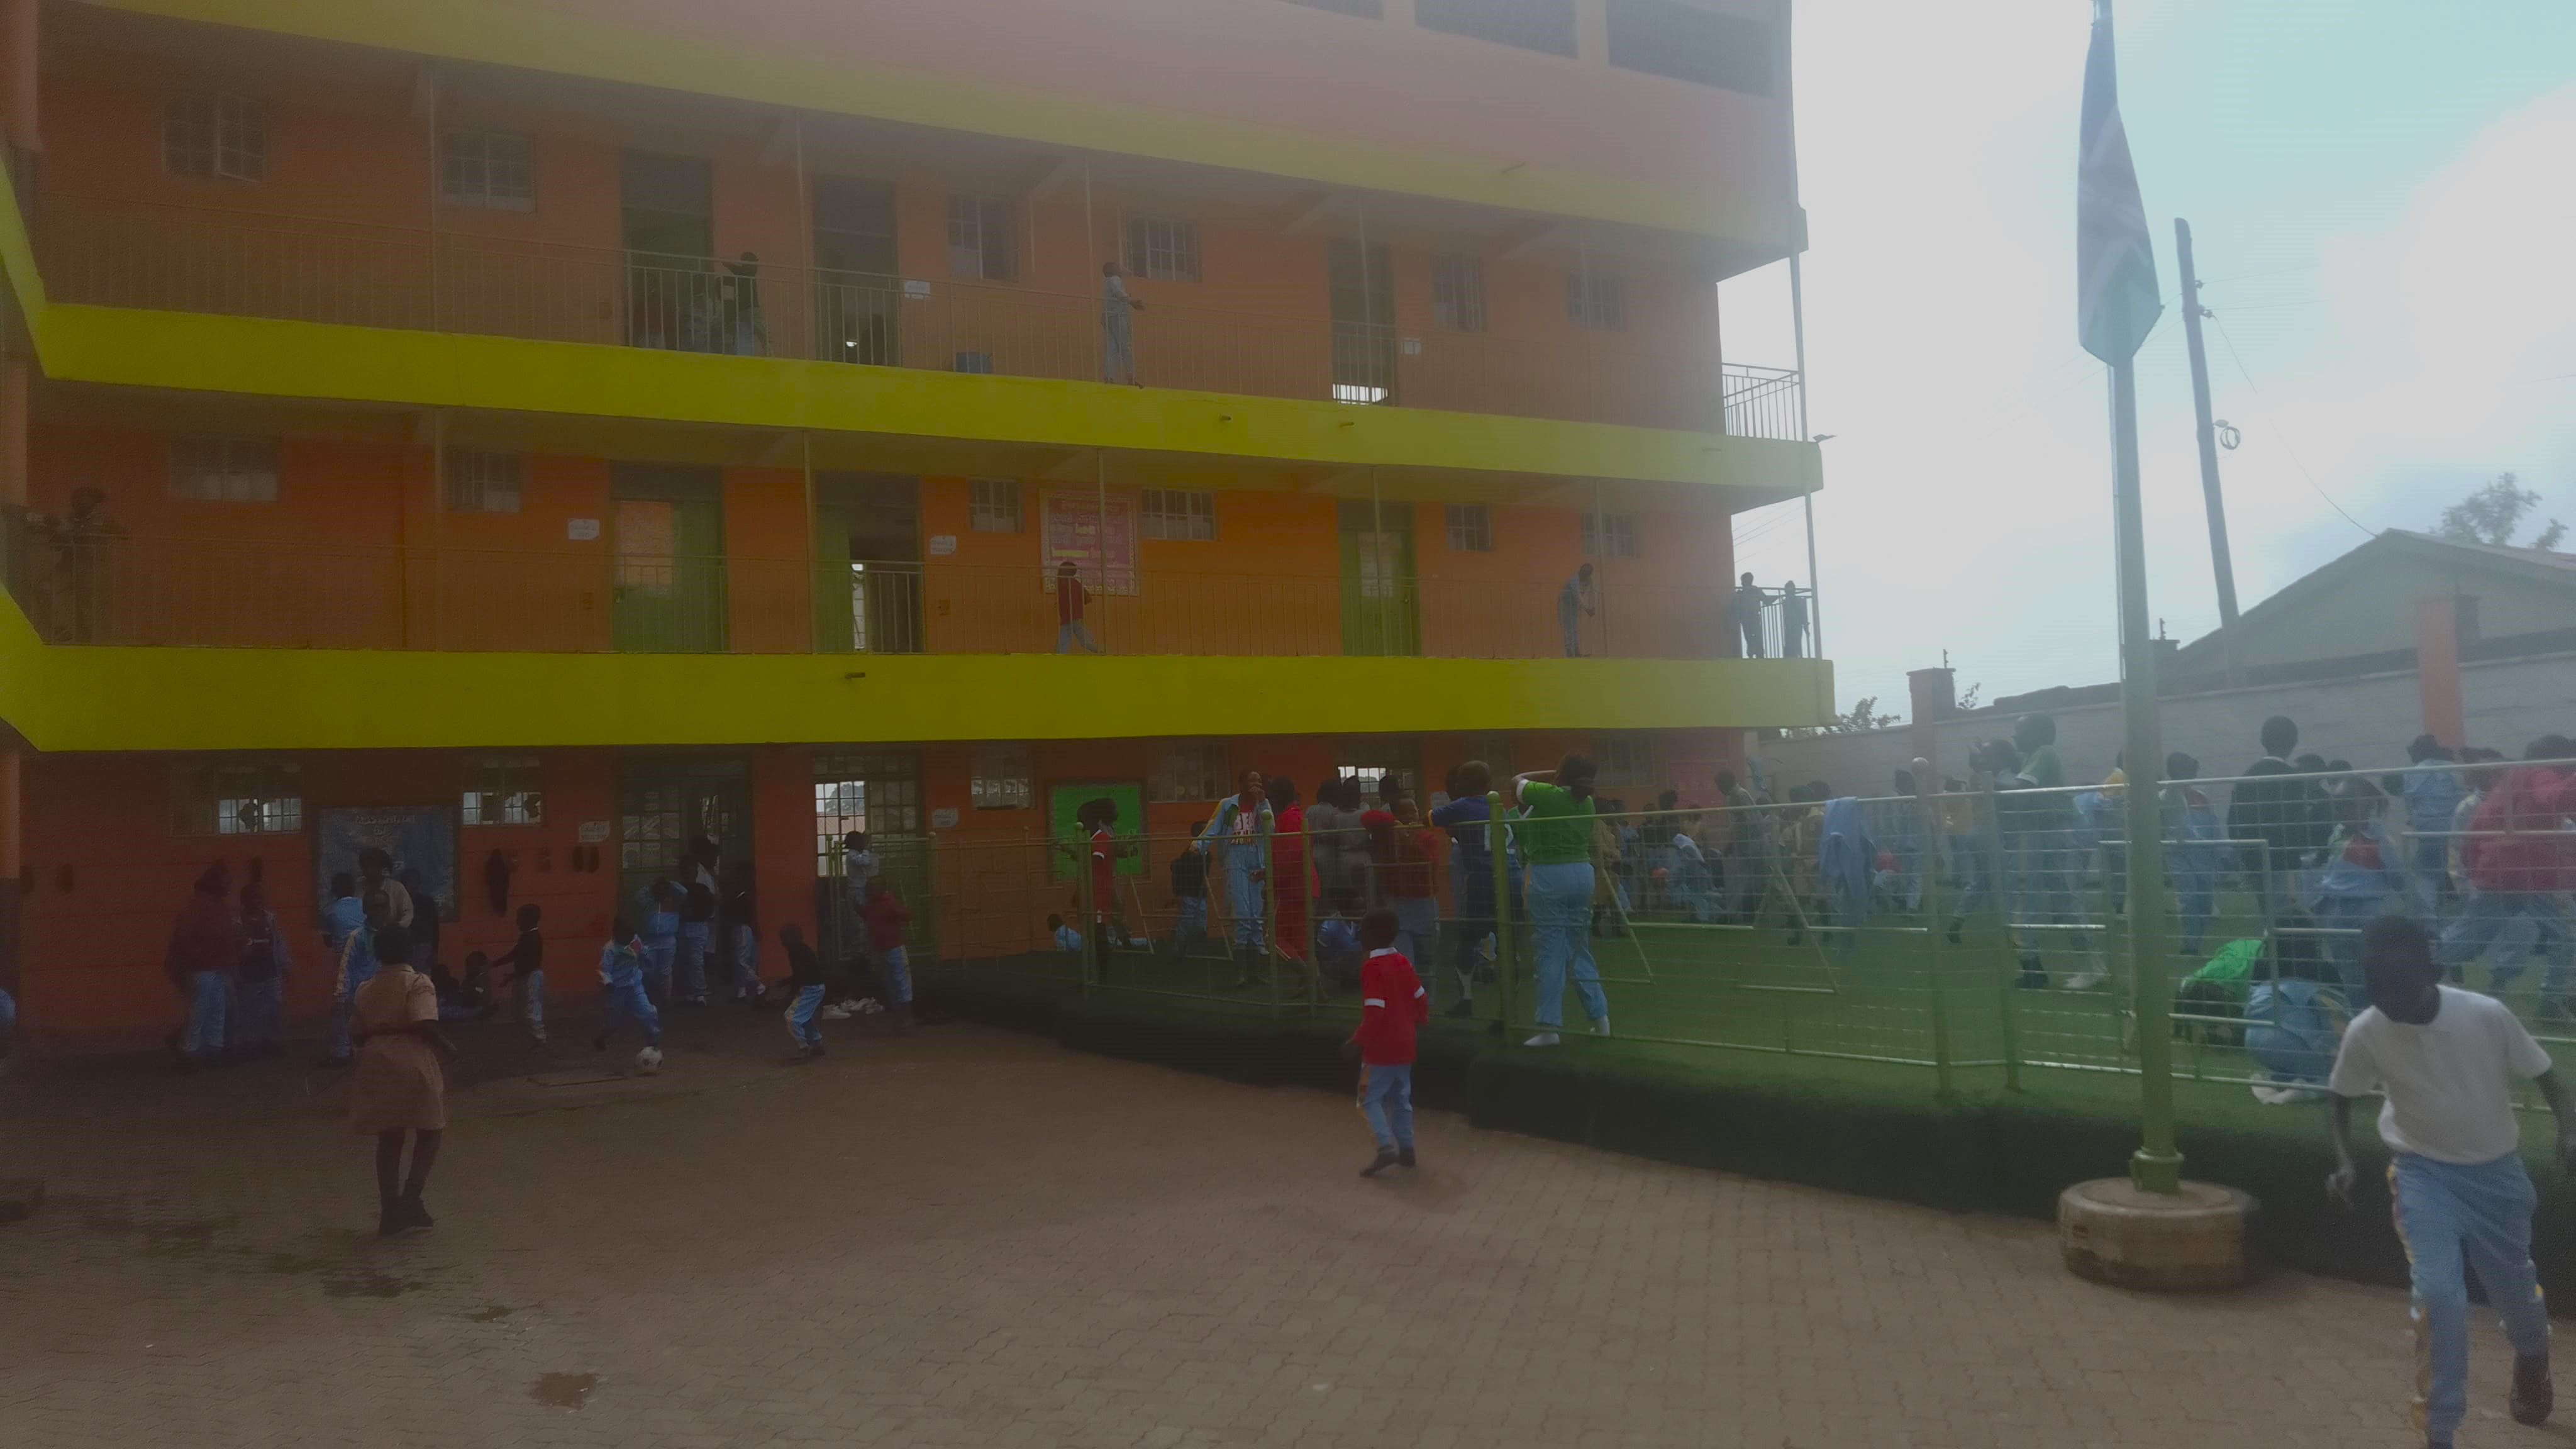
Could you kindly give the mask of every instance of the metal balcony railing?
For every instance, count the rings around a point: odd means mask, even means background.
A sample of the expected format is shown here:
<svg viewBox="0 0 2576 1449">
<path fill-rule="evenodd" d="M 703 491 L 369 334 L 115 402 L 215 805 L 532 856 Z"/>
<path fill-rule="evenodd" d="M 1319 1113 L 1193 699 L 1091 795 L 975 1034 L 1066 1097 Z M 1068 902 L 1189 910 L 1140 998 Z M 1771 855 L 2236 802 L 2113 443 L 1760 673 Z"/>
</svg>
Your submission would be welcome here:
<svg viewBox="0 0 2576 1449">
<path fill-rule="evenodd" d="M 1027 377 L 1123 381 L 1155 387 L 1590 421 L 1795 440 L 1798 374 L 1620 348 L 1613 333 L 1543 341 L 1438 329 L 1407 336 L 1395 325 L 1189 307 L 1160 288 L 1131 319 L 1124 347 L 1104 324 L 1098 297 L 939 276 L 919 279 L 212 209 L 95 202 L 54 193 L 41 199 L 35 230 L 48 292 L 62 302 Z"/>
<path fill-rule="evenodd" d="M 1723 589 L 1602 585 L 1589 612 L 1561 613 L 1562 579 L 1344 576 L 1150 571 L 1108 580 L 1082 573 L 1071 590 L 1046 568 L 734 557 L 634 556 L 599 550 L 412 549 L 293 541 L 244 541 L 10 529 L 10 591 L 47 641 L 63 645 L 413 649 L 513 652 L 957 653 L 1076 652 L 1274 656 L 1385 655 L 1524 659 L 1566 655 L 1691 659 L 1733 654 Z"/>
</svg>

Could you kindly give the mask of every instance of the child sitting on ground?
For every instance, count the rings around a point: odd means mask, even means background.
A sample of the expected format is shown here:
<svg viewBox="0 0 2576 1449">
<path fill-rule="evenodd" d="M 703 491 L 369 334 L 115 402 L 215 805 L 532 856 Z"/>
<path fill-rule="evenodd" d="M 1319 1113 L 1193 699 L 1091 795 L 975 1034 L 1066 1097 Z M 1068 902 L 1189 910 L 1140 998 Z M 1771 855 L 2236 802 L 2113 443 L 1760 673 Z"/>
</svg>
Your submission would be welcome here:
<svg viewBox="0 0 2576 1449">
<path fill-rule="evenodd" d="M 1368 952 L 1361 971 L 1362 1018 L 1345 1049 L 1363 1063 L 1358 1103 L 1376 1141 L 1377 1154 L 1360 1175 L 1372 1178 L 1392 1165 L 1416 1166 L 1412 1101 L 1412 1065 L 1415 1059 L 1417 1028 L 1429 1018 L 1428 999 L 1410 961 L 1392 946 L 1400 927 L 1395 913 L 1384 909 L 1369 913 L 1358 925 L 1359 939 Z"/>
<path fill-rule="evenodd" d="M 440 1021 L 451 1021 L 481 1019 L 497 1009 L 490 986 L 490 962 L 485 952 L 468 952 L 463 965 L 464 979 L 460 982 L 439 963 L 432 961 L 428 972 L 438 1005 Z"/>
<path fill-rule="evenodd" d="M 790 921 L 779 928 L 779 939 L 790 968 L 788 989 L 793 999 L 785 1015 L 793 1039 L 803 1060 L 818 1058 L 825 1053 L 818 1018 L 826 991 L 826 979 L 818 956 L 804 941 L 800 925 Z"/>
<path fill-rule="evenodd" d="M 1084 946 L 1083 937 L 1058 913 L 1049 913 L 1046 923 L 1053 949 L 1080 954 Z"/>
<path fill-rule="evenodd" d="M 1340 889 L 1332 902 L 1333 912 L 1317 929 L 1316 964 L 1325 979 L 1342 986 L 1357 985 L 1362 972 L 1362 945 L 1358 920 L 1359 908 L 1355 890 Z"/>
</svg>

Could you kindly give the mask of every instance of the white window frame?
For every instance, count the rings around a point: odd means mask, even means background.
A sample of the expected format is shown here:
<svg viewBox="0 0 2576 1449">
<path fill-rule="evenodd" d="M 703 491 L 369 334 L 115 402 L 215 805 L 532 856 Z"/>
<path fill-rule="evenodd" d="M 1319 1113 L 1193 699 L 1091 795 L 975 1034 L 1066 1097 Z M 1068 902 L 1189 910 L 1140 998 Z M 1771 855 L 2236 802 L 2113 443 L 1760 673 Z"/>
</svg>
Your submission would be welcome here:
<svg viewBox="0 0 2576 1449">
<path fill-rule="evenodd" d="M 292 760 L 186 761 L 174 772 L 174 834 L 185 836 L 282 835 L 301 833 L 305 824 L 305 803 L 299 762 Z"/>
<path fill-rule="evenodd" d="M 950 275 L 974 280 L 1007 282 L 1018 280 L 1018 203 L 1009 197 L 960 192 L 949 195 L 948 226 L 948 256 Z"/>
<path fill-rule="evenodd" d="M 1444 504 L 1444 533 L 1448 550 L 1454 552 L 1490 553 L 1496 551 L 1491 506 L 1483 503 Z"/>
<path fill-rule="evenodd" d="M 1639 516 L 1633 513 L 1607 512 L 1597 514 L 1587 510 L 1581 516 L 1581 552 L 1586 557 L 1636 558 L 1641 556 L 1641 525 Z"/>
<path fill-rule="evenodd" d="M 470 128 L 449 128 L 441 130 L 439 150 L 441 199 L 446 206 L 527 212 L 535 210 L 536 184 L 532 138 L 524 133 Z"/>
<path fill-rule="evenodd" d="M 193 92 L 170 96 L 164 102 L 162 139 L 164 166 L 171 174 L 250 182 L 264 181 L 266 172 L 266 144 L 264 103 L 253 99 L 223 92 Z"/>
<path fill-rule="evenodd" d="M 1193 220 L 1163 216 L 1140 215 L 1127 217 L 1124 228 L 1125 267 L 1130 274 L 1146 280 L 1198 282 L 1201 278 L 1201 253 L 1198 224 Z"/>
<path fill-rule="evenodd" d="M 1589 330 L 1625 331 L 1625 278 L 1617 274 L 1592 273 L 1577 268 L 1567 274 L 1567 309 L 1569 321 L 1575 326 Z"/>
<path fill-rule="evenodd" d="M 1024 489 L 1020 480 L 1004 478 L 972 478 L 970 482 L 970 532 L 1018 534 L 1025 531 Z"/>
<path fill-rule="evenodd" d="M 250 438 L 207 435 L 183 435 L 171 439 L 169 455 L 170 495 L 190 501 L 243 504 L 275 504 L 280 493 L 279 444 L 275 438 Z"/>
<path fill-rule="evenodd" d="M 1434 322 L 1443 329 L 1468 332 L 1485 332 L 1489 321 L 1481 255 L 1469 252 L 1438 252 L 1431 255 Z"/>
<path fill-rule="evenodd" d="M 445 476 L 447 510 L 452 513 L 519 514 L 523 508 L 525 469 L 523 455 L 514 452 L 467 448 L 448 448 L 442 464 Z"/>
<path fill-rule="evenodd" d="M 1213 737 L 1168 739 L 1160 742 L 1148 775 L 1146 797 L 1149 803 L 1211 803 L 1234 791 L 1227 740 Z M 1195 793 L 1203 787 L 1210 793 Z"/>
<path fill-rule="evenodd" d="M 983 744 L 974 749 L 970 777 L 970 805 L 977 811 L 1028 809 L 1034 806 L 1032 752 L 1027 744 Z"/>
<path fill-rule="evenodd" d="M 460 822 L 466 827 L 539 826 L 545 821 L 542 759 L 534 755 L 474 755 L 466 759 L 460 805 Z"/>
<path fill-rule="evenodd" d="M 1140 533 L 1143 538 L 1168 541 L 1216 541 L 1218 534 L 1213 491 L 1147 488 L 1140 491 L 1139 502 Z"/>
</svg>

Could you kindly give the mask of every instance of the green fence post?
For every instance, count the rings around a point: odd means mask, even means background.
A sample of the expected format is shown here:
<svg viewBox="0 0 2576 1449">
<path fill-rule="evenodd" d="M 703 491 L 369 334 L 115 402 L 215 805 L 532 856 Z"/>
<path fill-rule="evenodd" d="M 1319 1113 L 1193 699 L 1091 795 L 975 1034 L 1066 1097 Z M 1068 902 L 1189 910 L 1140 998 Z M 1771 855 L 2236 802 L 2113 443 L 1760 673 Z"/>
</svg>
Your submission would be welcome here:
<svg viewBox="0 0 2576 1449">
<path fill-rule="evenodd" d="M 1998 787 L 1990 774 L 1979 806 L 1982 842 L 1989 853 L 1985 863 L 1989 894 L 2008 943 L 2008 955 L 2016 943 L 2012 939 L 2009 870 L 2010 852 L 2002 835 Z M 2000 1013 L 2005 1084 L 2008 1091 L 2020 1091 L 2020 1071 L 2017 1023 L 2017 961 L 2013 973 L 2005 976 L 2001 982 Z"/>
<path fill-rule="evenodd" d="M 1319 954 L 1313 941 L 1321 923 L 1317 916 L 1319 905 L 1310 899 L 1306 916 L 1308 933 L 1306 967 L 1307 1004 L 1311 1014 L 1319 1013 L 1322 1005 Z M 1312 859 L 1309 854 L 1313 837 L 1305 826 L 1305 817 L 1301 811 L 1298 857 L 1301 863 L 1296 884 L 1301 893 L 1305 890 L 1305 876 Z"/>
<path fill-rule="evenodd" d="M 1275 866 L 1272 828 L 1260 830 L 1261 869 L 1264 887 L 1264 952 L 1268 968 L 1270 1004 L 1276 1015 L 1284 1005 L 1281 977 L 1282 972 L 1278 942 L 1278 909 L 1281 886 Z M 1273 817 L 1266 804 L 1264 810 L 1265 823 Z"/>
<path fill-rule="evenodd" d="M 1501 792 L 1489 792 L 1489 852 L 1494 881 L 1494 917 L 1495 963 L 1498 1005 L 1498 1024 L 1506 1036 L 1511 1032 L 1514 998 L 1514 953 L 1510 906 L 1508 844 Z"/>
<path fill-rule="evenodd" d="M 1913 762 L 1917 842 L 1915 867 L 1922 875 L 1921 909 L 1928 926 L 1925 934 L 1932 1043 L 1937 1089 L 1944 1098 L 1953 1094 L 1952 1049 L 1943 980 L 1946 951 L 1944 895 L 1934 847 L 1941 837 L 1940 792 L 1929 760 L 1918 757 Z"/>
</svg>

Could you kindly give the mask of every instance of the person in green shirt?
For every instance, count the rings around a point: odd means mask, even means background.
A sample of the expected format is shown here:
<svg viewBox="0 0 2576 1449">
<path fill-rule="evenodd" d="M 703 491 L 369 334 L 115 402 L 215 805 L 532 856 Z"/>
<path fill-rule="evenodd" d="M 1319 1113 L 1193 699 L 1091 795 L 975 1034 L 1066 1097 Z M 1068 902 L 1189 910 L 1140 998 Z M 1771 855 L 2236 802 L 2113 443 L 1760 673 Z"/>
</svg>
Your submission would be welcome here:
<svg viewBox="0 0 2576 1449">
<path fill-rule="evenodd" d="M 1590 948 L 1589 916 L 1595 883 L 1591 847 L 1597 767 L 1587 755 L 1568 754 L 1556 770 L 1521 774 L 1514 781 L 1514 799 L 1524 813 L 1515 830 L 1527 873 L 1528 910 L 1536 933 L 1537 1032 L 1524 1045 L 1556 1046 L 1569 964 L 1594 1034 L 1608 1035 L 1608 1008 Z"/>
</svg>

